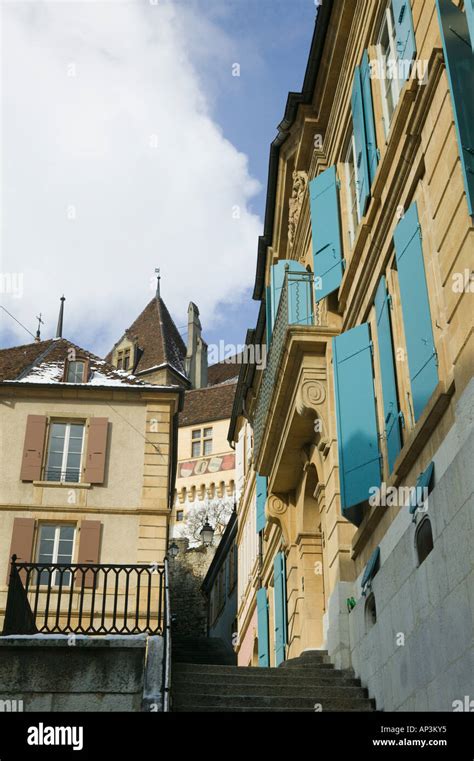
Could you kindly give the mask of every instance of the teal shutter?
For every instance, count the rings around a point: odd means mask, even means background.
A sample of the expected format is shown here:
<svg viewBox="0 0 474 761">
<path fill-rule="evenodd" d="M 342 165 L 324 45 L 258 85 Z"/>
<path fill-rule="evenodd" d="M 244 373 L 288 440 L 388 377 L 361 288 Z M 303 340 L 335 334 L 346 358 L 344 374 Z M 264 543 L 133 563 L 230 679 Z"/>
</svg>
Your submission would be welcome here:
<svg viewBox="0 0 474 761">
<path fill-rule="evenodd" d="M 465 14 L 449 0 L 436 0 L 440 24 L 444 55 L 450 90 L 459 150 L 463 174 L 469 214 L 474 215 L 474 58 L 469 37 L 468 26 L 468 18 L 474 19 L 474 11 L 472 7 L 472 0 L 467 0 Z M 467 7 L 470 3 L 470 14 L 467 13 Z"/>
<path fill-rule="evenodd" d="M 271 286 L 271 321 L 272 331 L 274 325 L 278 310 L 282 289 L 284 284 L 286 260 L 282 260 L 271 266 L 270 274 Z"/>
<path fill-rule="evenodd" d="M 360 216 L 363 217 L 370 194 L 370 187 L 367 144 L 364 116 L 364 110 L 362 92 L 362 84 L 360 67 L 355 68 L 352 93 L 352 113 L 355 149 L 356 174 L 357 178 L 357 193 L 359 205 Z"/>
<path fill-rule="evenodd" d="M 423 489 L 427 488 L 429 493 L 432 484 L 434 469 L 434 462 L 432 461 L 425 470 L 426 471 L 421 472 L 417 479 L 416 484 L 415 491 L 412 495 L 409 502 L 409 510 L 410 514 L 415 514 L 417 509 L 423 504 Z"/>
<path fill-rule="evenodd" d="M 338 188 L 338 183 L 336 175 L 336 167 L 332 166 L 309 182 L 313 256 L 313 265 L 315 281 L 315 297 L 317 302 L 339 288 L 343 274 L 343 263 L 339 209 Z"/>
<path fill-rule="evenodd" d="M 275 660 L 276 666 L 280 665 L 285 659 L 285 648 L 287 641 L 287 610 L 286 587 L 286 567 L 285 556 L 283 552 L 278 552 L 274 559 L 274 612 L 275 634 Z"/>
<path fill-rule="evenodd" d="M 266 521 L 265 512 L 265 505 L 267 497 L 267 478 L 256 473 L 256 529 L 258 533 L 265 528 Z"/>
<path fill-rule="evenodd" d="M 470 37 L 472 49 L 474 53 L 474 0 L 465 0 L 465 6 L 466 18 L 468 26 Z"/>
<path fill-rule="evenodd" d="M 269 635 L 268 612 L 267 594 L 265 588 L 261 588 L 257 590 L 256 598 L 257 604 L 258 649 L 258 663 L 259 667 L 269 667 Z"/>
<path fill-rule="evenodd" d="M 265 304 L 266 314 L 266 337 L 267 351 L 269 350 L 271 342 L 272 332 L 272 317 L 271 310 L 272 306 L 271 295 L 271 286 L 266 286 Z"/>
<path fill-rule="evenodd" d="M 378 546 L 373 552 L 370 557 L 365 569 L 361 582 L 362 594 L 364 596 L 370 587 L 373 578 L 376 574 L 379 568 L 380 564 L 380 547 Z"/>
<path fill-rule="evenodd" d="M 404 65 L 404 73 L 408 79 L 409 69 L 409 63 L 415 58 L 416 50 L 416 44 L 412 14 L 410 0 L 392 0 L 392 8 L 395 25 L 396 43 L 398 58 Z"/>
<path fill-rule="evenodd" d="M 415 421 L 418 420 L 425 406 L 438 383 L 437 356 L 434 343 L 421 239 L 421 234 L 416 203 L 413 203 L 395 228 L 394 238 L 405 333 Z"/>
<path fill-rule="evenodd" d="M 398 401 L 392 332 L 391 327 L 389 309 L 389 298 L 386 287 L 385 277 L 383 276 L 379 284 L 375 298 L 375 305 L 382 388 L 383 396 L 383 401 L 389 472 L 392 473 L 395 460 L 401 448 L 400 413 Z"/>
<path fill-rule="evenodd" d="M 312 291 L 311 287 L 312 277 L 305 269 L 302 265 L 296 262 L 292 262 L 288 276 L 288 324 L 313 325 L 313 314 Z M 293 267 L 296 263 L 299 267 Z"/>
<path fill-rule="evenodd" d="M 376 173 L 379 157 L 377 146 L 371 85 L 370 68 L 368 54 L 366 49 L 363 54 L 360 70 L 364 117 L 366 139 L 368 163 L 369 175 L 369 184 L 371 185 L 374 179 Z"/>
<path fill-rule="evenodd" d="M 381 487 L 380 459 L 373 379 L 372 350 L 368 323 L 364 323 L 348 331 L 333 339 L 333 354 L 340 482 L 342 511 L 345 517 L 358 526 L 362 519 L 361 504 L 369 498 L 370 487 Z"/>
</svg>

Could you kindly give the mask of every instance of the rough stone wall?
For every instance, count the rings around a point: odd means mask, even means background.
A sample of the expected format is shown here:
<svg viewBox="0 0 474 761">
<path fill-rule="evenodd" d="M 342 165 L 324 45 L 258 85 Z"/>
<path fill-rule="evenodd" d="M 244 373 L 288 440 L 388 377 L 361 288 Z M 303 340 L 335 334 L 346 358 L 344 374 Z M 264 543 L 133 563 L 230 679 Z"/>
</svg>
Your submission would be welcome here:
<svg viewBox="0 0 474 761">
<path fill-rule="evenodd" d="M 189 548 L 189 539 L 175 539 L 180 551 L 176 558 L 170 562 L 170 595 L 172 622 L 172 633 L 177 636 L 188 637 L 201 637 L 207 635 L 207 602 L 201 590 L 201 585 L 214 555 L 216 549 L 214 546 Z"/>
</svg>

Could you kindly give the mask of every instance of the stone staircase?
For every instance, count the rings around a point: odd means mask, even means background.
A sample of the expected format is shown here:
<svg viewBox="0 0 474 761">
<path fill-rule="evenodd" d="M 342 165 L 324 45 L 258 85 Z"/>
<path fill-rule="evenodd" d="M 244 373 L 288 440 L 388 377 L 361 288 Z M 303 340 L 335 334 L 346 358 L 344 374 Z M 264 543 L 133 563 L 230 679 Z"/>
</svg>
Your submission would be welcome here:
<svg viewBox="0 0 474 761">
<path fill-rule="evenodd" d="M 325 651 L 307 651 L 298 658 L 287 661 L 278 668 L 251 668 L 232 665 L 233 654 L 228 651 L 220 640 L 202 638 L 173 641 L 172 655 L 171 710 L 175 712 L 257 712 L 374 711 L 374 705 L 352 672 L 335 670 Z"/>
</svg>

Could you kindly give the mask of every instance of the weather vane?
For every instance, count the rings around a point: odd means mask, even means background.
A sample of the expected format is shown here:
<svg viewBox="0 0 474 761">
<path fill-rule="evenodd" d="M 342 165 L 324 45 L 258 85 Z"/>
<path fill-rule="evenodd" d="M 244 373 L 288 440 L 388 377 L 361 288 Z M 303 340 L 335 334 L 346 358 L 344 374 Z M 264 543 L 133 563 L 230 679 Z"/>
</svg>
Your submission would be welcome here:
<svg viewBox="0 0 474 761">
<path fill-rule="evenodd" d="M 155 272 L 157 276 L 157 283 L 156 296 L 159 297 L 160 297 L 160 278 L 161 280 L 160 273 L 160 268 L 155 268 Z"/>
</svg>

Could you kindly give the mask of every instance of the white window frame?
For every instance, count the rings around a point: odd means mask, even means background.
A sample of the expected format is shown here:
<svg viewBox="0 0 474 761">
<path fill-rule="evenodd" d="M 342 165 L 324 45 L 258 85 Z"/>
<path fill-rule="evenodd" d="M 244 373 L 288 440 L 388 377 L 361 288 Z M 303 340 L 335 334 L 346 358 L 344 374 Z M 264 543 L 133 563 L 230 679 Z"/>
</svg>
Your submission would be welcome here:
<svg viewBox="0 0 474 761">
<path fill-rule="evenodd" d="M 192 429 L 191 434 L 191 458 L 207 457 L 212 455 L 213 443 L 213 430 L 212 426 L 207 426 L 204 428 L 196 429 Z M 198 444 L 199 448 L 199 454 L 195 455 L 193 449 L 195 444 Z M 210 451 L 205 453 L 205 446 L 207 442 L 210 442 Z M 205 435 L 205 431 L 210 431 L 211 434 Z M 192 435 L 196 433 L 200 434 L 197 437 Z"/>
<path fill-rule="evenodd" d="M 48 438 L 47 455 L 45 469 L 44 480 L 53 483 L 68 483 L 66 479 L 67 463 L 67 458 L 69 454 L 69 446 L 71 429 L 71 425 L 82 425 L 83 431 L 80 456 L 79 471 L 79 477 L 77 483 L 80 483 L 81 479 L 84 453 L 85 431 L 85 422 L 81 420 L 51 420 L 49 428 Z M 61 465 L 60 477 L 58 481 L 48 478 L 52 426 L 52 424 L 62 424 L 66 425 Z"/>
<path fill-rule="evenodd" d="M 377 46 L 377 50 L 378 70 L 381 77 L 381 88 L 383 117 L 385 136 L 387 138 L 390 128 L 393 115 L 395 112 L 403 85 L 399 77 L 399 56 L 396 45 L 396 37 L 391 2 L 389 2 L 385 11 L 384 19 L 379 32 Z M 386 29 L 388 33 L 389 49 L 389 54 L 387 62 L 393 62 L 391 67 L 397 74 L 397 76 L 388 78 L 386 75 L 386 63 L 382 49 L 381 39 Z M 387 86 L 390 86 L 393 105 L 393 111 L 390 116 L 389 112 L 387 98 Z"/>
<path fill-rule="evenodd" d="M 361 217 L 358 192 L 358 173 L 356 157 L 356 151 L 354 134 L 352 130 L 345 158 L 346 190 L 348 212 L 349 230 L 348 229 L 351 249 L 353 248 L 355 242 L 357 231 Z M 350 158 L 352 153 L 352 163 L 354 170 L 353 178 L 355 198 L 355 211 L 352 203 Z"/>
<path fill-rule="evenodd" d="M 77 526 L 72 524 L 64 523 L 60 523 L 56 524 L 52 523 L 40 523 L 38 533 L 38 540 L 36 554 L 36 562 L 42 562 L 39 560 L 41 544 L 41 533 L 43 529 L 48 526 L 54 526 L 54 538 L 51 564 L 58 564 L 58 553 L 61 529 L 67 527 L 71 527 L 73 530 L 73 536 L 71 552 L 71 558 L 70 563 L 73 563 L 76 544 L 77 530 Z M 51 576 L 51 586 L 59 586 L 59 582 L 56 578 L 57 570 Z M 63 587 L 68 587 L 70 584 L 70 580 L 68 585 L 63 583 Z M 40 576 L 40 572 L 38 570 L 38 576 Z"/>
</svg>

